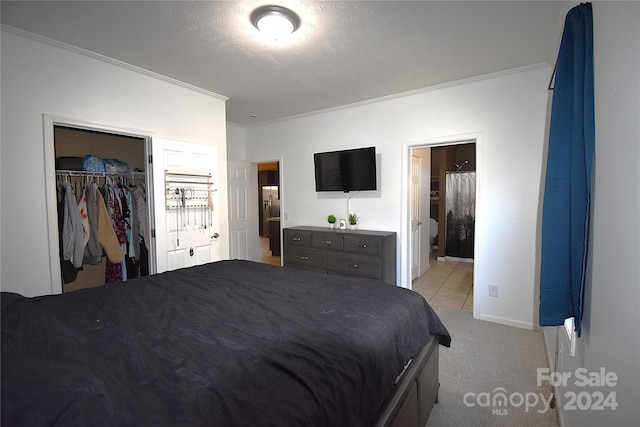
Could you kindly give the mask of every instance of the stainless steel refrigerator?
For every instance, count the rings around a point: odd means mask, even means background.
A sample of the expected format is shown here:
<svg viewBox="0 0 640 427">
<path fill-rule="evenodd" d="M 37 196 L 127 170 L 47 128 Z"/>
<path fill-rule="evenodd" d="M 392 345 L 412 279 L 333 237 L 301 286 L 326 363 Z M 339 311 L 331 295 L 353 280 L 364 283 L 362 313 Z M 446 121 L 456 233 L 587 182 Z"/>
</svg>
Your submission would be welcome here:
<svg viewBox="0 0 640 427">
<path fill-rule="evenodd" d="M 278 185 L 266 185 L 262 187 L 262 198 L 263 204 L 262 209 L 263 235 L 269 237 L 269 220 L 272 218 L 280 218 L 280 201 L 278 195 Z"/>
</svg>

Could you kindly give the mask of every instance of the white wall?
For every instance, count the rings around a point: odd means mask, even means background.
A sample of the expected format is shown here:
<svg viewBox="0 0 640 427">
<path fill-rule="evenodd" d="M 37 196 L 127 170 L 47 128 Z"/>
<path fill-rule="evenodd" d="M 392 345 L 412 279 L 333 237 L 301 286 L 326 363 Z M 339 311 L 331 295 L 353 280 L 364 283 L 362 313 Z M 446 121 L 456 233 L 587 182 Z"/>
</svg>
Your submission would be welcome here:
<svg viewBox="0 0 640 427">
<path fill-rule="evenodd" d="M 475 313 L 478 317 L 529 328 L 537 324 L 537 315 L 534 311 L 535 287 L 536 225 L 547 102 L 547 87 L 551 71 L 549 65 L 438 88 L 398 98 L 252 127 L 246 129 L 246 161 L 283 157 L 283 197 L 286 204 L 284 227 L 303 224 L 324 226 L 326 214 L 333 213 L 343 218 L 347 213 L 347 195 L 340 193 L 316 193 L 314 189 L 313 152 L 376 145 L 379 172 L 378 191 L 358 193 L 351 201 L 351 210 L 361 217 L 360 228 L 396 231 L 399 238 L 398 249 L 403 246 L 401 231 L 403 143 L 410 140 L 444 138 L 453 135 L 479 133 L 483 140 L 482 147 L 478 146 L 478 164 L 484 168 L 478 174 L 478 184 L 486 189 L 479 195 L 476 234 L 478 241 L 475 270 Z M 487 294 L 488 283 L 500 285 L 500 298 L 489 298 Z M 407 263 L 406 254 L 399 252 L 398 271 Z"/>
<path fill-rule="evenodd" d="M 227 138 L 227 156 L 229 161 L 244 161 L 246 156 L 245 151 L 245 132 L 244 128 L 238 126 L 227 122 L 227 128 L 226 132 Z"/>
<path fill-rule="evenodd" d="M 595 104 L 596 120 L 595 163 L 590 255 L 585 293 L 582 335 L 577 341 L 575 358 L 568 355 L 569 343 L 566 332 L 554 328 L 545 328 L 545 341 L 553 354 L 558 331 L 562 348 L 556 371 L 572 374 L 566 386 L 556 389 L 562 426 L 640 426 L 640 322 L 640 216 L 640 21 L 640 2 L 593 2 L 594 30 Z M 567 400 L 565 393 L 586 393 L 590 395 L 597 391 L 615 394 L 618 405 L 615 410 L 563 410 Z M 579 368 L 598 373 L 602 368 L 619 376 L 616 387 L 578 387 L 575 381 L 575 371 Z"/>
<path fill-rule="evenodd" d="M 217 180 L 219 192 L 220 230 L 228 230 L 227 200 L 225 103 L 222 97 L 189 88 L 102 60 L 22 35 L 3 26 L 1 45 L 2 50 L 1 81 L 2 144 L 1 149 L 2 198 L 1 213 L 1 268 L 0 285 L 3 291 L 17 292 L 27 296 L 51 294 L 45 193 L 43 112 L 103 125 L 143 130 L 154 137 L 211 145 L 217 147 L 220 175 Z M 220 256 L 227 259 L 229 246 L 227 232 L 220 231 Z"/>
</svg>

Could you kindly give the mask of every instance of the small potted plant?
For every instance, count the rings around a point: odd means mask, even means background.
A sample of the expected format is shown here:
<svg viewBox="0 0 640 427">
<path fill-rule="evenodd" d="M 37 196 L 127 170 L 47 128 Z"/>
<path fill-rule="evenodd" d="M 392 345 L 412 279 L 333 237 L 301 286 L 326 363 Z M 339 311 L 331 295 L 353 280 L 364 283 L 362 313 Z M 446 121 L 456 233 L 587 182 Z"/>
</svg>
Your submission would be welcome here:
<svg viewBox="0 0 640 427">
<path fill-rule="evenodd" d="M 350 227 L 352 230 L 356 228 L 356 225 L 359 218 L 358 217 L 355 213 L 351 213 L 348 217 L 348 220 Z"/>
<path fill-rule="evenodd" d="M 335 215 L 331 214 L 329 215 L 328 215 L 327 219 L 330 228 L 334 228 L 335 226 L 336 220 L 337 220 Z"/>
</svg>

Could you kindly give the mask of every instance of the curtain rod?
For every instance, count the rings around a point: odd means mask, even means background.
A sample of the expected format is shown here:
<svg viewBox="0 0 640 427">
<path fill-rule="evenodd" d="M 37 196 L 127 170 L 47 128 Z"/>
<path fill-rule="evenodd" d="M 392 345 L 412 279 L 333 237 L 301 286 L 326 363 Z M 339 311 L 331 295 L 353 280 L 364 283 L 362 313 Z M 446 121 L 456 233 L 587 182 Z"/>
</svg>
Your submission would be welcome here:
<svg viewBox="0 0 640 427">
<path fill-rule="evenodd" d="M 547 89 L 550 91 L 554 91 L 554 87 L 552 85 L 553 81 L 554 83 L 554 78 L 556 74 L 557 65 L 557 61 L 556 61 Z"/>
</svg>

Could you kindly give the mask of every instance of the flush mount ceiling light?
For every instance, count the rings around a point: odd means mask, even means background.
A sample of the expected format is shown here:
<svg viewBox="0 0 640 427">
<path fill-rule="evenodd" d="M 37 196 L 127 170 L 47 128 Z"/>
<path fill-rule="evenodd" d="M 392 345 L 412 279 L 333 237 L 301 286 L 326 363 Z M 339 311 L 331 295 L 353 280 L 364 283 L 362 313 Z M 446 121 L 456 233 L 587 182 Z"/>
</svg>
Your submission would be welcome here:
<svg viewBox="0 0 640 427">
<path fill-rule="evenodd" d="M 298 15 L 290 9 L 281 6 L 273 5 L 259 7 L 252 12 L 250 18 L 254 26 L 262 33 L 272 39 L 277 40 L 287 36 L 297 30 L 301 23 Z"/>
</svg>

